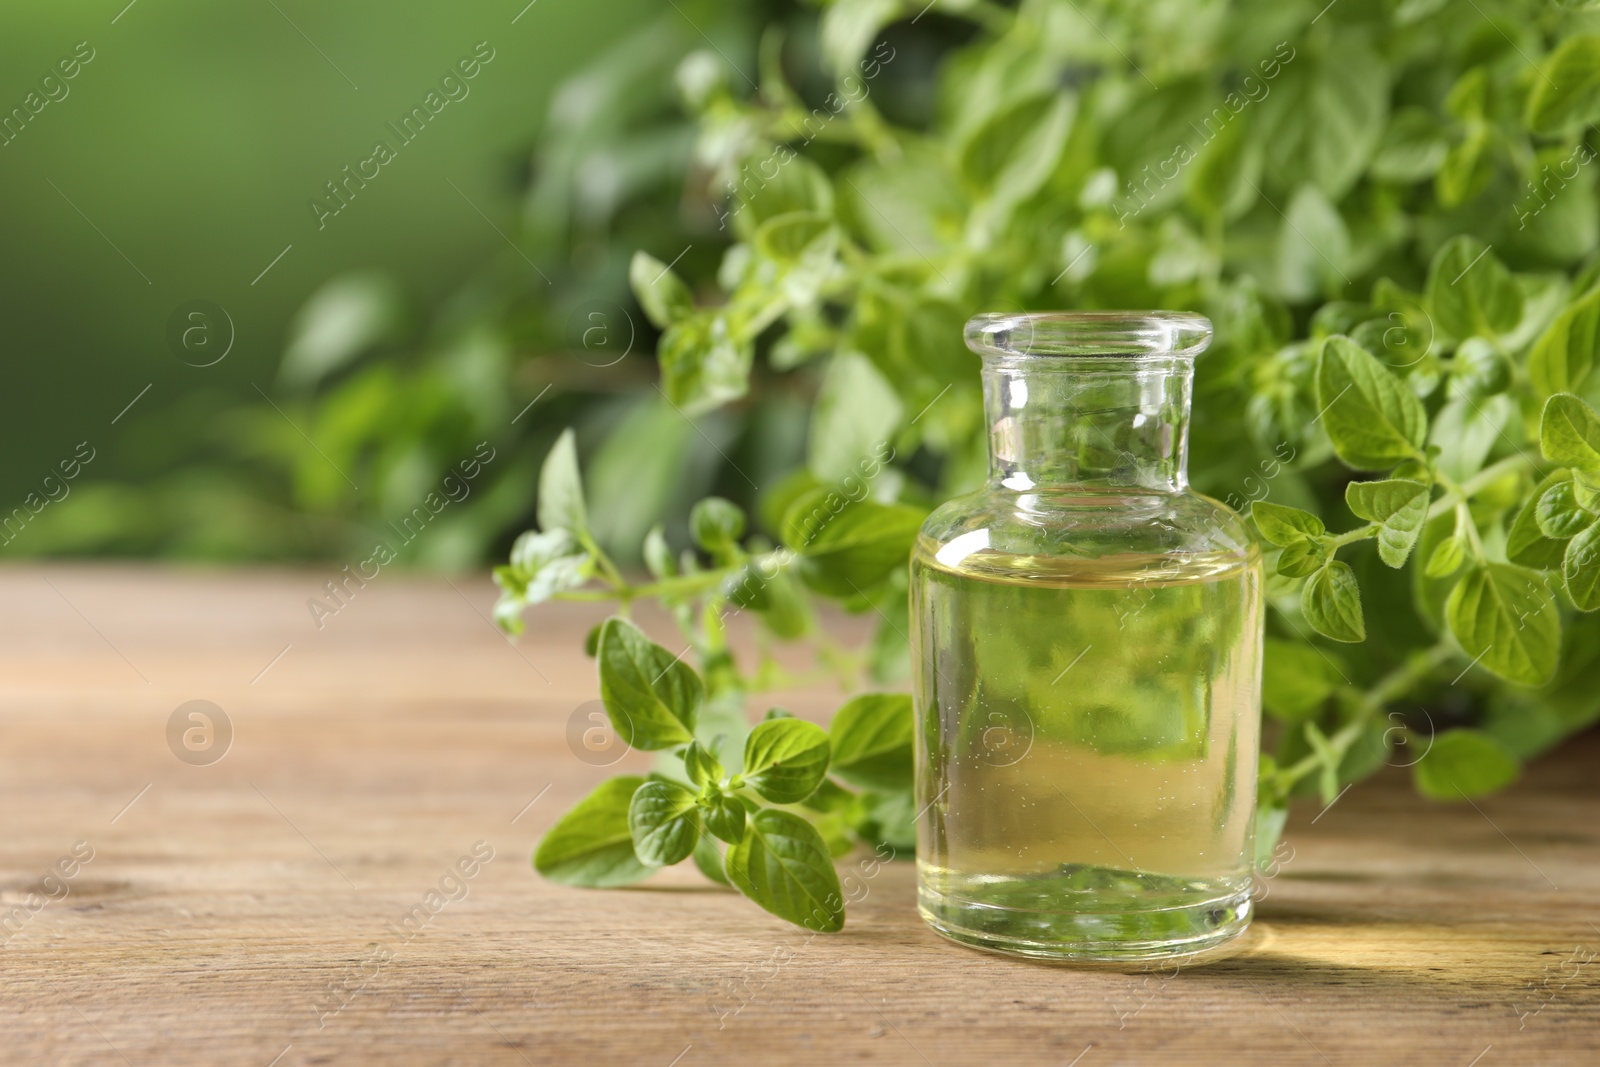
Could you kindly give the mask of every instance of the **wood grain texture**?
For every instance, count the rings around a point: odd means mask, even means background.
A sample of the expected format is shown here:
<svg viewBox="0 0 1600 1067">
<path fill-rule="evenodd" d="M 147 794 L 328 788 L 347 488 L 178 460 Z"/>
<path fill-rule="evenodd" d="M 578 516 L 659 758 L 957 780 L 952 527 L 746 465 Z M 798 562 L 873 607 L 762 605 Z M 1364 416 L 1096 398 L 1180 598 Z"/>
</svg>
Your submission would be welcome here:
<svg viewBox="0 0 1600 1067">
<path fill-rule="evenodd" d="M 580 639 L 599 611 L 561 606 L 537 613 L 514 649 L 486 621 L 493 590 L 478 575 L 447 582 L 382 574 L 318 631 L 305 606 L 327 574 L 55 566 L 1 570 L 0 893 L 11 921 L 0 934 L 5 1064 L 536 1064 L 895 1063 L 946 1065 L 1009 1063 L 1531 1064 L 1600 1062 L 1600 965 L 1569 962 L 1600 949 L 1597 744 L 1592 736 L 1535 765 L 1519 785 L 1474 807 L 1420 801 L 1399 771 L 1353 788 L 1328 811 L 1296 810 L 1286 838 L 1291 849 L 1240 955 L 1174 976 L 1077 970 L 1012 961 L 944 943 L 917 919 L 911 865 L 891 864 L 862 881 L 842 934 L 798 933 L 683 867 L 630 891 L 582 891 L 542 882 L 529 869 L 531 847 L 561 812 L 608 773 L 649 767 L 638 753 L 608 769 L 586 765 L 567 747 L 568 718 L 597 691 Z M 167 720 L 181 702 L 213 700 L 233 722 L 232 748 L 212 766 L 186 766 L 167 748 Z M 428 896 L 480 840 L 495 853 L 470 879 L 443 882 L 453 899 L 429 915 Z M 814 690 L 774 695 L 773 702 L 824 719 L 840 695 Z M 69 880 L 45 876 L 81 840 L 94 854 Z"/>
</svg>

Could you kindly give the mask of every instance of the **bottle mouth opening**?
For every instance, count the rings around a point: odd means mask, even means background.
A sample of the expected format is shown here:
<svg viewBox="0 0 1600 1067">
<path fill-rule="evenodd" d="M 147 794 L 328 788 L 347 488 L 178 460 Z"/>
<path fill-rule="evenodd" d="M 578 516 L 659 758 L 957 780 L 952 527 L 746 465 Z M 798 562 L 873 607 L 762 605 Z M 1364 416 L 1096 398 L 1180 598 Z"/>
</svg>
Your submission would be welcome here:
<svg viewBox="0 0 1600 1067">
<path fill-rule="evenodd" d="M 1138 360 L 1192 359 L 1207 347 L 1213 335 L 1212 323 L 1205 316 L 1187 312 L 1150 310 L 1146 311 L 1062 311 L 1027 313 L 994 313 L 975 316 L 966 323 L 963 336 L 969 349 L 985 358 L 1068 358 Z"/>
</svg>

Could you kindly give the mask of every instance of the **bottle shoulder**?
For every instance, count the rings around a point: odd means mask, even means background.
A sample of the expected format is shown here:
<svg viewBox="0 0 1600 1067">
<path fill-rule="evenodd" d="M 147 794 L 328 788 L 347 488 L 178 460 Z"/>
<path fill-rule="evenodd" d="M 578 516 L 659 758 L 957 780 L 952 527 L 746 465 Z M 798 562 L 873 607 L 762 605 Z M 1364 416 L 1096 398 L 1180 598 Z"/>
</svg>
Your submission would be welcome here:
<svg viewBox="0 0 1600 1067">
<path fill-rule="evenodd" d="M 1218 500 L 1187 490 L 1173 492 L 1061 490 L 1018 492 L 990 487 L 946 502 L 929 515 L 921 529 L 917 553 L 935 557 L 953 544 L 957 553 L 982 549 L 991 553 L 1036 557 L 1096 558 L 1127 555 L 1232 557 L 1242 562 L 1259 559 L 1261 549 L 1243 516 Z"/>
</svg>

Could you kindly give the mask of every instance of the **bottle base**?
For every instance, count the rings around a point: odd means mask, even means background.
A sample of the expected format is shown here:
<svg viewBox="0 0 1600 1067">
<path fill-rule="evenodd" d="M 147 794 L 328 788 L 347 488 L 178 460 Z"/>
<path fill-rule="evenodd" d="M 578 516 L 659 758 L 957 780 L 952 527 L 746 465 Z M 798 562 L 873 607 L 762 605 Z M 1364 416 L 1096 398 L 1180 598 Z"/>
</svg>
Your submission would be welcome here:
<svg viewBox="0 0 1600 1067">
<path fill-rule="evenodd" d="M 1068 913 L 1025 910 L 940 894 L 925 886 L 919 887 L 919 912 L 926 923 L 945 938 L 970 947 L 1037 960 L 1085 964 L 1130 964 L 1207 955 L 1246 932 L 1253 909 L 1248 886 L 1232 895 L 1144 910 L 1106 908 Z"/>
</svg>

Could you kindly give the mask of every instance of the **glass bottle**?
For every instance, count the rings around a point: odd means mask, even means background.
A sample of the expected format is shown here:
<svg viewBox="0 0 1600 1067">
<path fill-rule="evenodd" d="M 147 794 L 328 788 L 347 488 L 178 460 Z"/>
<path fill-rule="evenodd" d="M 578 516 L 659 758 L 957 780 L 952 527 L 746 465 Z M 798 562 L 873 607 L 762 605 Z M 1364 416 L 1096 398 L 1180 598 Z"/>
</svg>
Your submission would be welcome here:
<svg viewBox="0 0 1600 1067">
<path fill-rule="evenodd" d="M 911 562 L 920 912 L 939 933 L 965 944 L 1042 958 L 1117 961 L 1185 955 L 1211 948 L 1242 932 L 1250 917 L 1263 632 L 1261 552 L 1240 516 L 1187 487 L 1186 454 L 1193 358 L 1209 344 L 1212 324 L 1202 316 L 1166 311 L 980 315 L 966 325 L 967 346 L 982 356 L 990 455 L 988 485 L 938 508 L 923 525 Z"/>
</svg>

